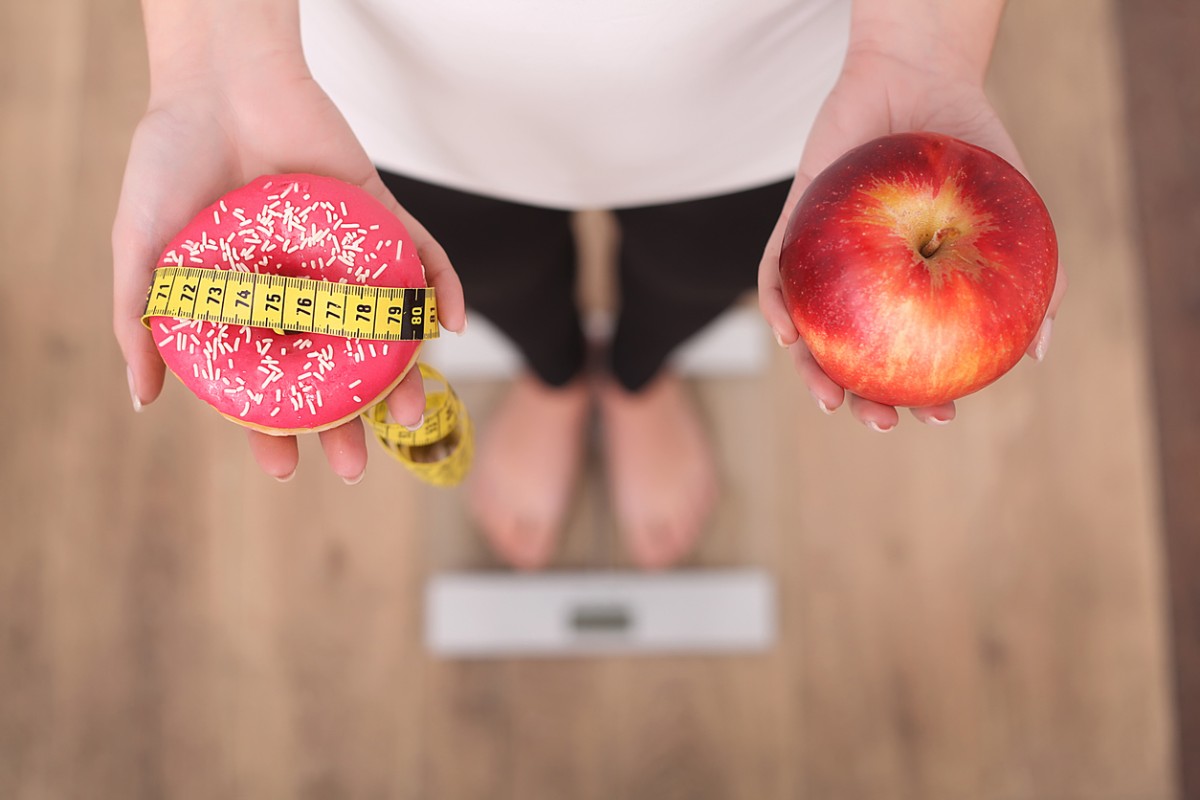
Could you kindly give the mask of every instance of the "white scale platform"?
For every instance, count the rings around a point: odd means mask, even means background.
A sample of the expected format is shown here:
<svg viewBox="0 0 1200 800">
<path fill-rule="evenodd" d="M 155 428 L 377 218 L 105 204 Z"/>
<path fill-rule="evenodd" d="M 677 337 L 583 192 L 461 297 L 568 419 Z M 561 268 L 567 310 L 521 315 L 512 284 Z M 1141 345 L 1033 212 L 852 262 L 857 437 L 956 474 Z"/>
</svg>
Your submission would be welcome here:
<svg viewBox="0 0 1200 800">
<path fill-rule="evenodd" d="M 765 572 L 748 570 L 696 570 L 652 574 L 588 572 L 529 575 L 486 573 L 442 574 L 431 579 L 426 588 L 426 644 L 434 655 L 459 658 L 654 653 L 695 653 L 710 654 L 760 652 L 770 649 L 776 640 L 776 603 L 774 582 Z"/>
<path fill-rule="evenodd" d="M 743 375 L 761 372 L 766 366 L 768 347 L 774 347 L 767 325 L 755 307 L 737 306 L 720 316 L 679 348 L 671 362 L 683 374 L 706 377 Z M 451 379 L 499 379 L 514 376 L 520 367 L 520 357 L 512 346 L 485 317 L 473 315 L 467 335 L 460 338 L 449 332 L 423 345 L 421 356 Z M 613 322 L 606 314 L 593 314 L 586 319 L 587 334 L 594 339 L 606 338 Z"/>
<path fill-rule="evenodd" d="M 691 570 L 649 574 L 620 572 L 495 573 L 453 573 L 434 576 L 425 587 L 425 639 L 431 653 L 446 658 L 556 657 L 607 654 L 730 654 L 766 651 L 776 640 L 776 601 L 774 581 L 766 572 L 753 570 Z M 765 369 L 770 332 L 755 308 L 734 307 L 679 349 L 672 364 L 684 374 L 706 377 L 748 375 Z M 476 315 L 466 337 L 448 336 L 425 344 L 425 357 L 451 380 L 502 379 L 516 374 L 520 357 L 486 320 Z M 601 317 L 588 319 L 589 335 L 604 336 L 612 321 Z"/>
</svg>

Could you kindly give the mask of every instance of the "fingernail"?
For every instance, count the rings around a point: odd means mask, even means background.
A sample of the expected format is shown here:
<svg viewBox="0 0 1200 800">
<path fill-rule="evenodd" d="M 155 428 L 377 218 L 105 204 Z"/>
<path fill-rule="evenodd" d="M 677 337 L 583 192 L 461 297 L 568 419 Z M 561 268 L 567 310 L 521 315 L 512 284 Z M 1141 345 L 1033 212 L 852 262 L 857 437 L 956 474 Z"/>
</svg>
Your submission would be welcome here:
<svg viewBox="0 0 1200 800">
<path fill-rule="evenodd" d="M 1035 359 L 1039 362 L 1044 361 L 1049 345 L 1052 333 L 1053 321 L 1050 317 L 1047 317 L 1040 328 L 1035 349 Z"/>
<path fill-rule="evenodd" d="M 938 426 L 944 426 L 949 425 L 952 421 L 952 419 L 945 419 L 931 416 L 926 419 L 927 424 Z"/>
<path fill-rule="evenodd" d="M 134 377 L 131 367 L 127 366 L 127 380 L 133 408 L 135 413 L 141 413 L 143 406 L 136 389 Z"/>
<path fill-rule="evenodd" d="M 351 486 L 356 485 L 362 481 L 365 475 L 365 469 L 356 476 L 352 478 L 343 477 L 342 479 L 345 484 Z"/>
<path fill-rule="evenodd" d="M 778 345 L 782 348 L 786 348 L 788 345 L 785 344 L 781 335 L 778 331 L 773 331 L 774 337 Z"/>
<path fill-rule="evenodd" d="M 457 332 L 457 334 L 460 338 L 466 334 L 468 325 L 468 319 L 464 316 L 463 322 L 460 328 Z"/>
<path fill-rule="evenodd" d="M 812 396 L 819 408 L 823 413 L 827 415 L 831 415 L 834 413 L 821 398 L 813 394 Z"/>
<path fill-rule="evenodd" d="M 894 426 L 885 428 L 881 426 L 873 420 L 866 423 L 867 427 L 875 432 L 880 433 L 886 433 L 891 431 Z"/>
<path fill-rule="evenodd" d="M 293 470 L 286 475 L 281 477 L 276 475 L 275 478 L 279 483 L 286 483 L 290 481 L 295 477 L 297 470 L 295 467 Z"/>
<path fill-rule="evenodd" d="M 403 425 L 408 431 L 414 432 L 418 430 L 423 426 L 425 421 L 425 417 L 423 413 L 422 414 L 418 421 L 412 426 L 408 425 Z"/>
</svg>

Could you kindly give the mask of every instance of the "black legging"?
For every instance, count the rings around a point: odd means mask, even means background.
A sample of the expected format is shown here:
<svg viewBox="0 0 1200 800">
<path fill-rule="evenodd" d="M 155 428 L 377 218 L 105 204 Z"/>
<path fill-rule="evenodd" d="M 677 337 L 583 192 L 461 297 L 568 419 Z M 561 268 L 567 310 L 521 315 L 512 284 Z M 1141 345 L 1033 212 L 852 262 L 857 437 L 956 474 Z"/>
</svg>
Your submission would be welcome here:
<svg viewBox="0 0 1200 800">
<path fill-rule="evenodd" d="M 674 349 L 755 286 L 761 253 L 783 206 L 790 180 L 748 190 L 682 202 L 613 210 L 621 231 L 619 262 L 619 311 L 610 351 L 610 368 L 617 381 L 631 392 L 643 388 L 657 373 Z M 585 347 L 575 295 L 576 253 L 569 211 L 525 205 L 438 186 L 380 170 L 381 177 L 399 202 L 419 220 L 446 250 L 463 283 L 468 305 L 492 321 L 520 350 L 531 370 L 544 382 L 561 387 L 575 377 L 584 365 Z"/>
</svg>

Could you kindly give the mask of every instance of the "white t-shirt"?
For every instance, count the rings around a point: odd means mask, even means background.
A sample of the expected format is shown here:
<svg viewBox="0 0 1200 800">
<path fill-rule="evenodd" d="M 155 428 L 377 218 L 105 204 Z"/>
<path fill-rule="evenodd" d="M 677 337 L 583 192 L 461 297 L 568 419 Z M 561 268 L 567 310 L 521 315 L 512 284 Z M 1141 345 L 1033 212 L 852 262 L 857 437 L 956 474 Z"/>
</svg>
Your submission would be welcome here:
<svg viewBox="0 0 1200 800">
<path fill-rule="evenodd" d="M 849 0 L 304 0 L 301 5 L 304 46 L 313 73 L 346 117 L 372 158 L 383 168 L 450 187 L 545 206 L 575 209 L 639 205 L 726 193 L 785 179 L 793 174 L 815 114 L 838 76 L 849 38 Z"/>
</svg>

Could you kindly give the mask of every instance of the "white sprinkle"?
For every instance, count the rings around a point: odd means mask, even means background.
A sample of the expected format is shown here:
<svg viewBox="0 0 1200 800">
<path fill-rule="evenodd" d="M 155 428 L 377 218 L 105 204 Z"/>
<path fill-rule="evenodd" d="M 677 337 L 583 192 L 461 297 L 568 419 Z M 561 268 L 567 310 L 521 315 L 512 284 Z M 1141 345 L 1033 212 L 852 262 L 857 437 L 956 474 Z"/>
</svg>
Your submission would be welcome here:
<svg viewBox="0 0 1200 800">
<path fill-rule="evenodd" d="M 403 240 L 397 240 L 396 260 L 399 261 L 401 257 L 402 248 L 403 244 Z"/>
<path fill-rule="evenodd" d="M 387 263 L 383 263 L 372 275 L 372 279 L 377 279 L 381 273 L 387 269 Z"/>
<path fill-rule="evenodd" d="M 362 383 L 362 379 L 356 379 L 355 381 L 349 384 L 348 388 L 352 389 L 357 387 L 358 386 Z"/>
<path fill-rule="evenodd" d="M 281 409 L 279 407 L 275 407 L 271 412 L 269 416 L 274 417 L 279 413 Z"/>
<path fill-rule="evenodd" d="M 342 215 L 347 217 L 348 212 L 344 201 L 339 203 Z"/>
<path fill-rule="evenodd" d="M 213 216 L 214 224 L 220 225 L 220 218 L 218 210 L 214 209 Z"/>
<path fill-rule="evenodd" d="M 389 345 L 385 343 L 385 344 L 382 345 L 382 353 L 385 357 L 386 356 L 388 355 Z"/>
</svg>

